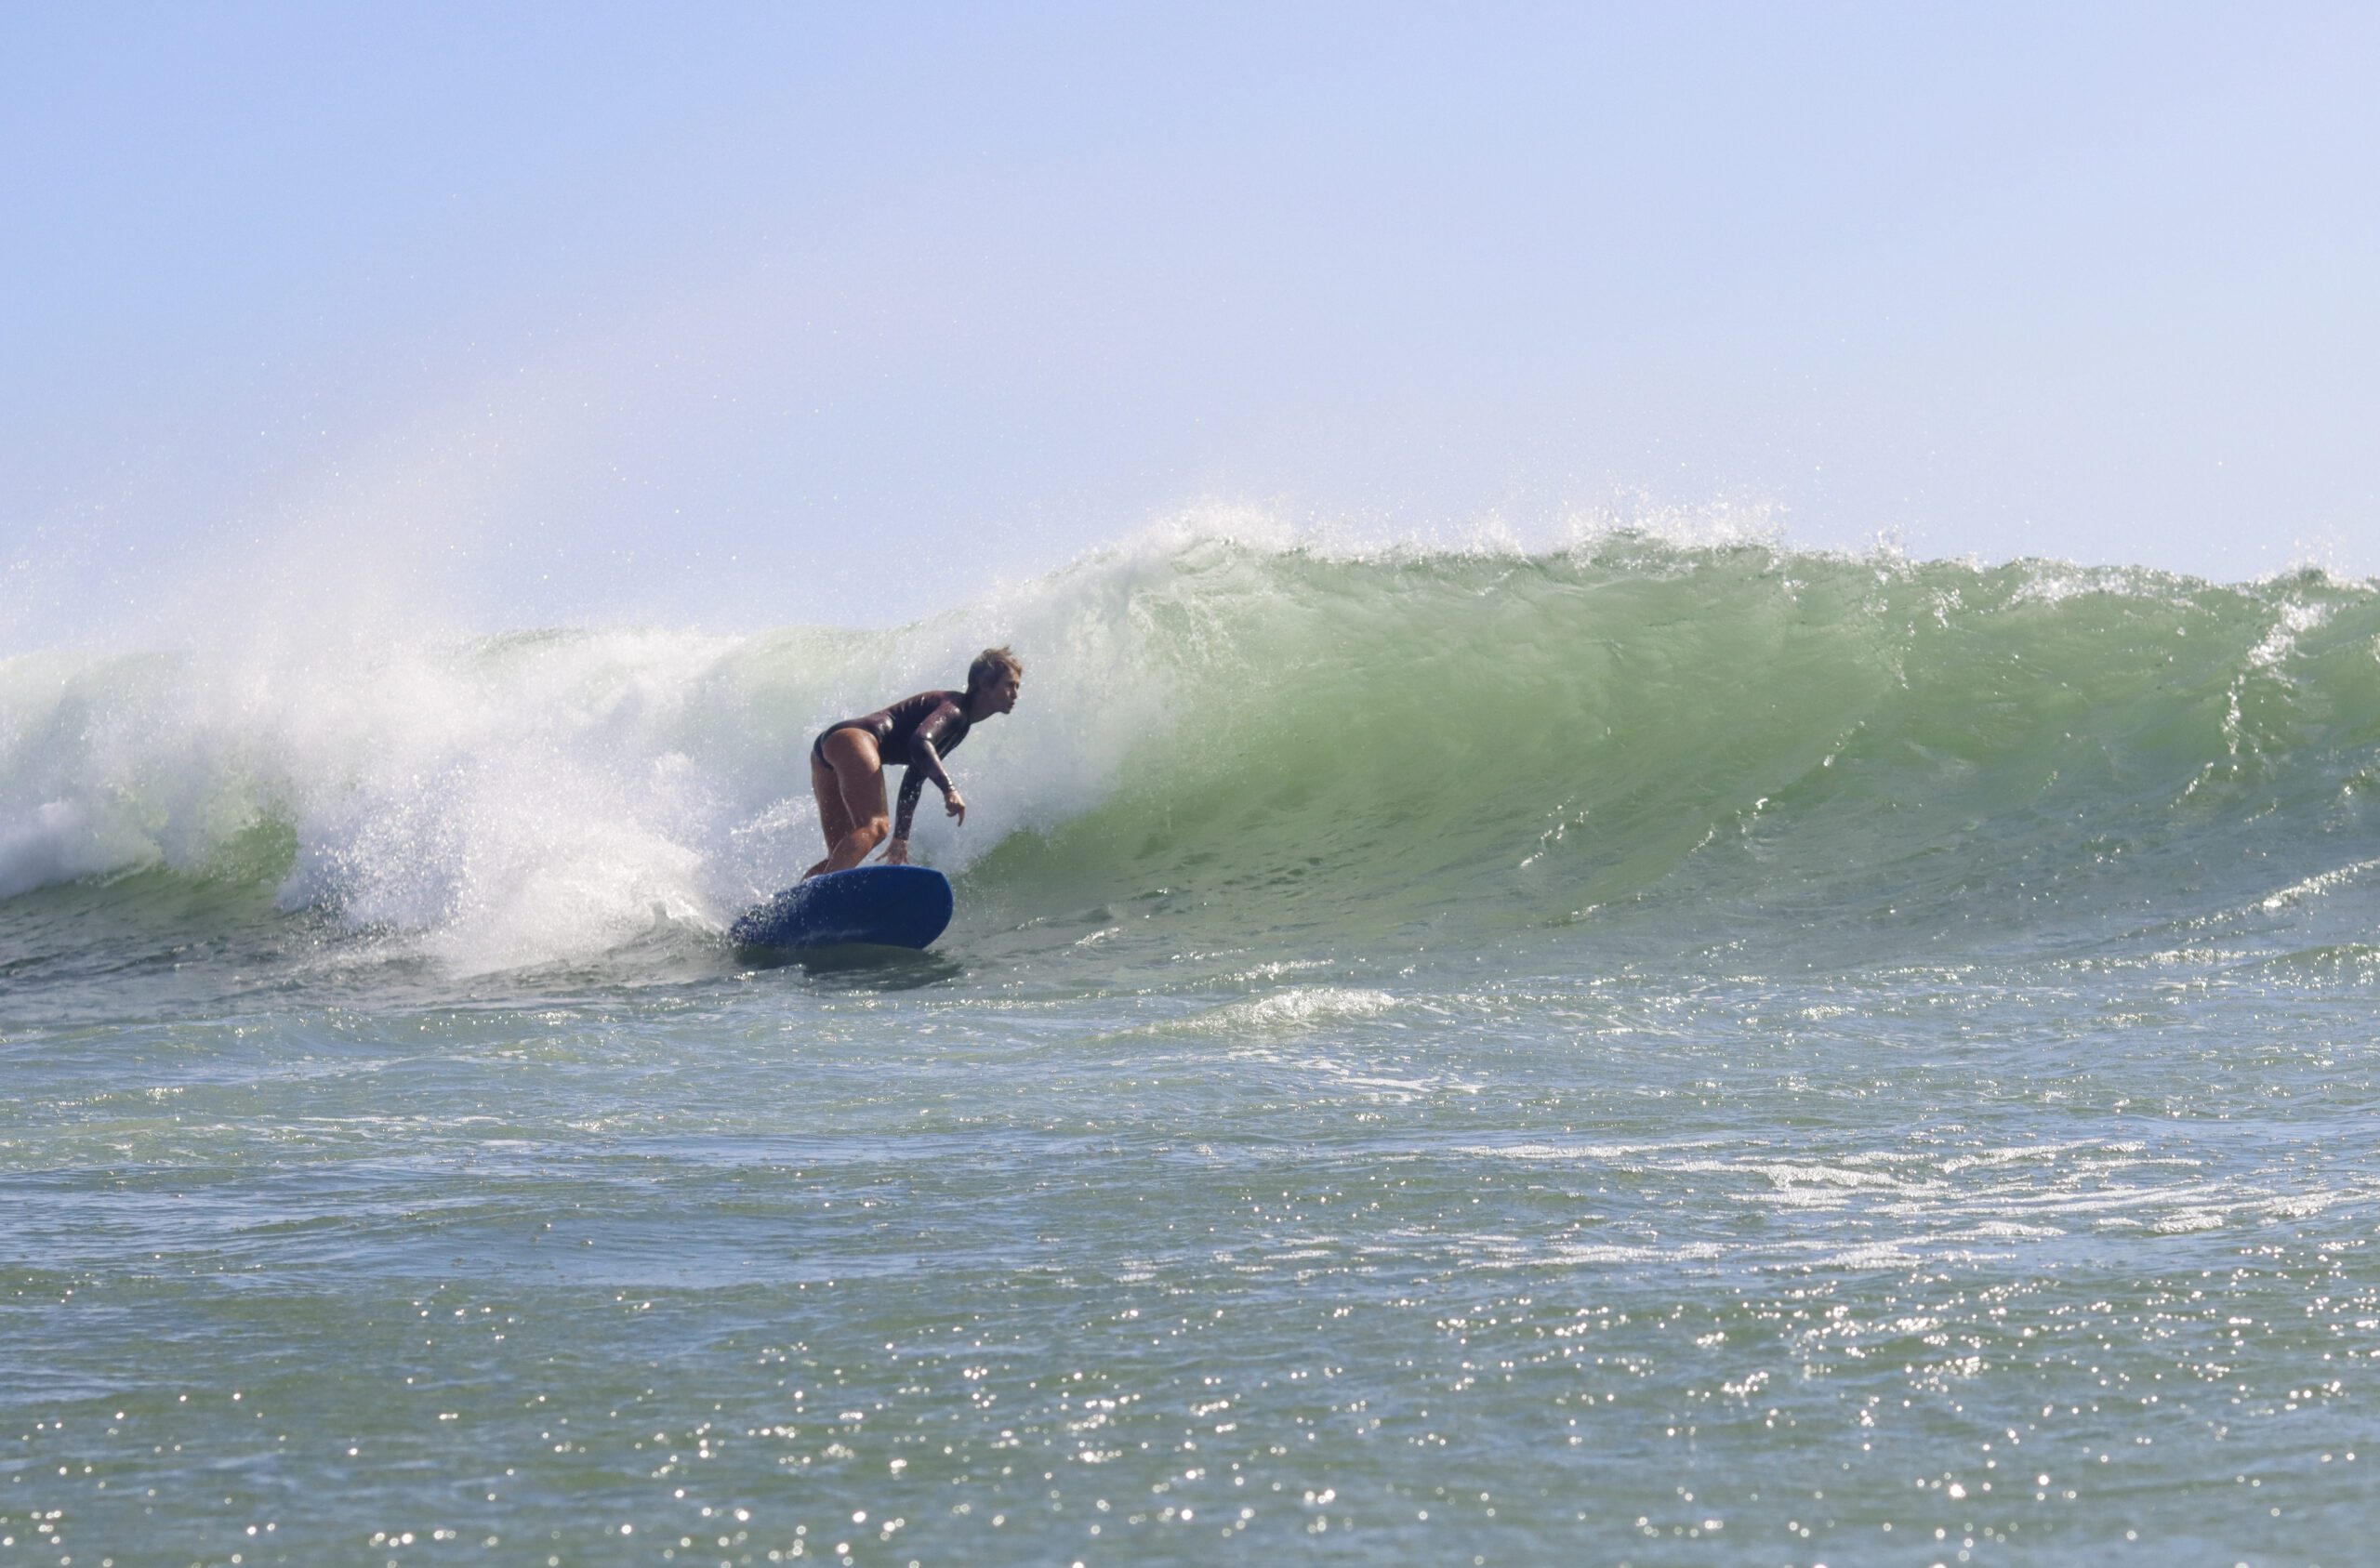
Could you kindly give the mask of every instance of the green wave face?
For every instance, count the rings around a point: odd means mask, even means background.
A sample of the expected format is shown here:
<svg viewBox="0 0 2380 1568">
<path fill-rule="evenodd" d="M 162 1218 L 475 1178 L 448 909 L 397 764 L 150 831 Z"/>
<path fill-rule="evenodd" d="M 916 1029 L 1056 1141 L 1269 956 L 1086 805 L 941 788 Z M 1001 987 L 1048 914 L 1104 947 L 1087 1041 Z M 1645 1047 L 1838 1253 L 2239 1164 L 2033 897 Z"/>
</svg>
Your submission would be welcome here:
<svg viewBox="0 0 2380 1568">
<path fill-rule="evenodd" d="M 1012 837 L 978 869 L 977 881 L 1027 907 L 1055 905 L 1086 889 L 1217 910 L 1219 926 L 1281 934 L 1545 926 L 1658 908 L 1722 939 L 1733 929 L 2055 928 L 2131 908 L 2180 916 L 2280 883 L 2368 829 L 2380 686 L 2373 594 L 2313 574 L 2228 588 L 2142 572 L 1863 560 L 1752 547 L 1693 549 L 1622 535 L 1559 554 L 1340 560 L 1213 547 L 1187 552 L 1142 610 L 1148 658 L 1167 668 L 1176 721 L 1144 746 L 1111 798 L 1042 837 Z"/>
</svg>

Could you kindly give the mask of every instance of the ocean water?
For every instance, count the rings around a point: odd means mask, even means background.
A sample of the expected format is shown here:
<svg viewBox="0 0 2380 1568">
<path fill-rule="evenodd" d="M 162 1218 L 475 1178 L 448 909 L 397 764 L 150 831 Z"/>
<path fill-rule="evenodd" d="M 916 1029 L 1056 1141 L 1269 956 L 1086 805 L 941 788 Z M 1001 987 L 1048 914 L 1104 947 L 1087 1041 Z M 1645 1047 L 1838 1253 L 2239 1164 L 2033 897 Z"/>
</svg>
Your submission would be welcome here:
<svg viewBox="0 0 2380 1568">
<path fill-rule="evenodd" d="M 1204 534 L 1141 540 L 917 626 L 727 637 L 654 627 L 19 654 L 0 671 L 0 1563 L 2365 1563 L 2380 1460 L 2380 591 L 2315 572 L 2244 586 L 2030 561 L 1998 567 L 1603 533 L 1552 550 L 1339 550 Z M 952 758 L 972 810 L 962 831 L 924 811 L 918 851 L 955 876 L 958 919 L 930 954 L 773 962 L 725 944 L 727 922 L 817 855 L 802 747 L 822 722 L 951 677 L 989 640 L 1027 660 L 1024 700 Z"/>
</svg>

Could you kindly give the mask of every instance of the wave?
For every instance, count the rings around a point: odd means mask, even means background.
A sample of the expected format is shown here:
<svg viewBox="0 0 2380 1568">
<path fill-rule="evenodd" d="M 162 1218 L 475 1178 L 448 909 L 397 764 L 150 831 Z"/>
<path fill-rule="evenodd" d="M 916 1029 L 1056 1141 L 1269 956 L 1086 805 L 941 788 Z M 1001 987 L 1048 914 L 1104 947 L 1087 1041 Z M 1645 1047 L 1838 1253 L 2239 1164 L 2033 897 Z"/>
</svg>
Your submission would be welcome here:
<svg viewBox="0 0 2380 1568">
<path fill-rule="evenodd" d="M 2380 594 L 2316 571 L 2230 586 L 2142 569 L 1924 561 L 1606 531 L 1554 549 L 1330 548 L 1193 531 L 1154 534 L 917 626 L 865 631 L 798 626 L 745 638 L 671 629 L 548 630 L 480 639 L 109 655 L 46 652 L 0 662 L 0 897 L 139 871 L 273 887 L 279 903 L 476 968 L 516 966 L 631 943 L 662 921 L 716 930 L 819 853 L 803 753 L 823 723 L 959 675 L 977 646 L 1013 642 L 1029 665 L 1019 712 L 981 728 L 953 761 L 972 805 L 963 832 L 921 812 L 920 856 L 952 868 L 995 921 L 1066 927 L 1069 943 L 1156 922 L 1179 936 L 1492 941 L 1499 932 L 1664 920 L 1665 939 L 1724 942 L 1782 930 L 1901 930 L 1911 941 L 2230 916 L 2284 918 L 2366 885 L 2380 735 Z"/>
</svg>

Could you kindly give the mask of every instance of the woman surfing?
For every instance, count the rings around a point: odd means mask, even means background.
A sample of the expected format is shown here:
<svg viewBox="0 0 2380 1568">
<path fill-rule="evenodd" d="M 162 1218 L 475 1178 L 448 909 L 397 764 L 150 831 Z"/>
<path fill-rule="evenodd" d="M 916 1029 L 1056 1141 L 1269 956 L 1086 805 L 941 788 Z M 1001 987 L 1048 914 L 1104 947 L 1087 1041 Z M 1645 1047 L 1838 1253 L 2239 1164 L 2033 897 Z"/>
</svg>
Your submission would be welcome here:
<svg viewBox="0 0 2380 1568">
<path fill-rule="evenodd" d="M 963 824 L 966 805 L 940 761 L 964 740 L 976 721 L 1013 710 L 1021 682 L 1023 664 L 1009 648 L 986 648 L 971 665 L 966 690 L 921 692 L 870 714 L 833 724 L 814 740 L 811 754 L 812 780 L 828 854 L 806 872 L 802 879 L 855 867 L 891 833 L 881 859 L 889 864 L 906 864 L 908 835 L 924 783 L 930 778 L 944 794 L 946 813 Z M 888 822 L 883 768 L 892 763 L 906 764 L 896 821 Z"/>
</svg>

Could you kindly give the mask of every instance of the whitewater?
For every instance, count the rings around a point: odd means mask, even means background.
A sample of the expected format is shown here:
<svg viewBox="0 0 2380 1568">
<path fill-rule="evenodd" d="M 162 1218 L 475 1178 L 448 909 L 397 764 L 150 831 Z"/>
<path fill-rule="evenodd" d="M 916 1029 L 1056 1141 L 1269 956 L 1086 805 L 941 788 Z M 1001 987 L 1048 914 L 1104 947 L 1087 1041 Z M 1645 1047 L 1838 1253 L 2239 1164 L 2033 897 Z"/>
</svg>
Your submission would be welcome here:
<svg viewBox="0 0 2380 1568">
<path fill-rule="evenodd" d="M 2363 1561 L 2379 1348 L 2380 587 L 2313 570 L 2228 586 L 2143 568 L 1951 561 L 1606 527 L 1549 545 L 1345 545 L 1204 525 L 1152 532 L 909 626 L 742 633 L 623 624 L 462 635 L 243 626 L 160 646 L 36 649 L 0 671 L 0 1562 L 1162 1562 L 1256 1561 L 1830 1564 Z M 726 927 L 820 854 L 804 753 L 824 724 L 938 684 L 997 642 L 1026 661 L 1023 699 L 951 758 L 967 824 L 921 811 L 915 857 L 953 876 L 958 917 L 930 953 L 777 960 L 730 946 Z"/>
</svg>

